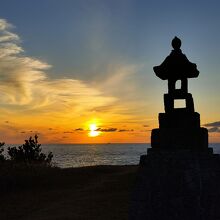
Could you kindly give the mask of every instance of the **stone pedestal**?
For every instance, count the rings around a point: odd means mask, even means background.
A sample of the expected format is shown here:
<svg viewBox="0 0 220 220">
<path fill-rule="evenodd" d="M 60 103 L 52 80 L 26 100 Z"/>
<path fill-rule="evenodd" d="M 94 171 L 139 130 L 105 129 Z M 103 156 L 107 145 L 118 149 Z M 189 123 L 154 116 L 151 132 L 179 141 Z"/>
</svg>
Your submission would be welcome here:
<svg viewBox="0 0 220 220">
<path fill-rule="evenodd" d="M 166 149 L 195 149 L 199 150 L 199 149 L 203 150 L 208 148 L 208 131 L 206 128 L 200 127 L 200 117 L 199 113 L 192 111 L 187 108 L 181 109 L 173 109 L 167 112 L 159 114 L 159 128 L 152 130 L 151 137 L 151 144 L 152 148 L 159 148 L 163 150 Z"/>
<path fill-rule="evenodd" d="M 159 220 L 163 219 L 168 220 L 220 220 L 220 214 L 220 156 L 218 155 L 212 154 L 212 149 L 207 148 L 206 151 L 178 150 L 161 150 L 151 149 L 148 154 L 141 157 L 137 179 L 134 191 L 132 195 L 132 199 L 130 213 L 130 220 Z"/>
<path fill-rule="evenodd" d="M 194 111 L 194 104 L 192 95 L 188 91 L 188 78 L 193 78 L 198 77 L 199 73 L 196 64 L 190 62 L 187 58 L 181 51 L 181 40 L 175 37 L 172 42 L 173 49 L 171 53 L 160 66 L 154 67 L 154 71 L 157 76 L 163 80 L 168 80 L 168 93 L 164 95 L 164 105 L 165 113 L 159 113 L 159 128 L 153 129 L 151 136 L 151 144 L 152 148 L 148 150 L 148 154 L 141 156 L 139 169 L 131 203 L 130 216 L 130 220 L 220 220 L 220 156 L 213 154 L 212 149 L 208 147 L 208 132 L 206 128 L 200 127 L 200 114 Z M 184 100 L 186 104 L 185 108 L 175 108 L 174 101 L 180 99 Z M 176 88 L 176 81 L 181 80 L 181 88 Z"/>
</svg>

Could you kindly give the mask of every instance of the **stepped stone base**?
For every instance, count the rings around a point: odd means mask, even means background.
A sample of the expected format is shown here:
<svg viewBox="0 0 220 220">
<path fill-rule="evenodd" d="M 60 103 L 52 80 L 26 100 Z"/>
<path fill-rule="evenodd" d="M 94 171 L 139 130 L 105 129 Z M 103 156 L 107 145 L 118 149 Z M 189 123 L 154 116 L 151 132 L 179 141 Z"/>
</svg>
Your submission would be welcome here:
<svg viewBox="0 0 220 220">
<path fill-rule="evenodd" d="M 200 114 L 196 112 L 188 112 L 184 110 L 186 109 L 175 109 L 175 111 L 171 113 L 159 113 L 159 118 L 158 116 L 159 121 L 159 125 L 161 129 L 178 128 L 188 128 L 195 129 L 200 127 Z"/>
<path fill-rule="evenodd" d="M 190 112 L 185 109 L 176 109 L 171 113 L 159 113 L 159 128 L 152 130 L 151 137 L 151 144 L 152 148 L 169 149 L 200 149 L 202 150 L 208 148 L 208 131 L 206 128 L 200 127 L 200 117 L 199 113 L 195 112 Z"/>
<path fill-rule="evenodd" d="M 182 149 L 180 148 L 186 149 L 184 148 L 193 149 L 204 149 L 208 148 L 208 131 L 206 128 L 202 128 L 192 129 L 188 128 L 182 129 L 175 128 L 171 129 L 154 129 L 152 130 L 151 139 L 151 146 L 154 148 L 167 149 Z"/>
<path fill-rule="evenodd" d="M 208 148 L 203 151 L 198 151 L 185 149 L 179 150 L 165 150 L 161 151 L 156 149 L 150 149 L 147 155 L 142 155 L 140 161 L 139 169 L 131 203 L 130 214 L 130 220 L 204 220 L 220 220 L 220 155 L 212 154 L 212 148 Z"/>
</svg>

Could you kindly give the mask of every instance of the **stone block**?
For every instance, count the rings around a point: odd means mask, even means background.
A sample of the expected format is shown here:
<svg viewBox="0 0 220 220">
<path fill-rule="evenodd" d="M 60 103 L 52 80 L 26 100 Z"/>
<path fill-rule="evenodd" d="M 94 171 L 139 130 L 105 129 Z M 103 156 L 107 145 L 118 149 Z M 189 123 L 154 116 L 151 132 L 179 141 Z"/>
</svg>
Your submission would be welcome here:
<svg viewBox="0 0 220 220">
<path fill-rule="evenodd" d="M 170 220 L 220 220 L 220 211 L 219 207 L 220 201 L 220 155 L 195 153 L 190 150 L 183 153 L 183 151 L 174 150 L 167 153 L 157 153 L 150 155 L 142 155 L 137 176 L 136 182 L 132 196 L 129 217 L 130 220 L 159 220 L 163 219 Z"/>
<path fill-rule="evenodd" d="M 199 128 L 195 129 L 187 128 L 182 129 L 180 128 L 172 128 L 170 129 L 153 129 L 151 135 L 151 144 L 152 148 L 171 149 L 204 149 L 208 148 L 208 130 L 205 128 Z"/>
<path fill-rule="evenodd" d="M 195 128 L 199 128 L 200 126 L 200 114 L 196 112 L 189 112 L 179 109 L 179 111 L 176 111 L 172 113 L 159 113 L 159 128 L 163 129 L 167 128 L 168 129 L 173 128 L 182 129 L 186 129 L 191 128 L 189 129 Z"/>
<path fill-rule="evenodd" d="M 174 100 L 182 99 L 186 100 L 186 105 L 185 109 L 184 107 L 185 111 L 192 112 L 194 112 L 194 104 L 192 96 L 192 94 L 188 93 L 184 94 L 186 93 L 177 93 L 179 92 L 172 94 L 164 94 L 164 104 L 165 112 L 167 113 L 171 113 L 175 111 L 176 109 L 174 107 Z"/>
</svg>

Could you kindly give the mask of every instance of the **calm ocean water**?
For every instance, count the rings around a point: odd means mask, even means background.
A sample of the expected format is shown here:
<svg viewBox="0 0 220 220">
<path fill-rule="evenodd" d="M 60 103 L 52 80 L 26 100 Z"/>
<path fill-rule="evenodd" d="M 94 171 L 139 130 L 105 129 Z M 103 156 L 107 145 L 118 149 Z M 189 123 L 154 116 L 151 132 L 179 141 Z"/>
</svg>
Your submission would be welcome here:
<svg viewBox="0 0 220 220">
<path fill-rule="evenodd" d="M 140 155 L 146 154 L 147 148 L 151 146 L 148 144 L 71 144 L 65 145 L 55 144 L 53 145 L 42 145 L 43 152 L 47 152 L 52 151 L 54 155 L 53 161 L 56 165 L 56 166 L 64 168 L 71 167 L 93 166 L 96 165 L 131 165 L 138 164 L 139 162 Z M 220 144 L 209 144 L 209 146 L 213 148 L 215 153 L 220 153 Z"/>
</svg>

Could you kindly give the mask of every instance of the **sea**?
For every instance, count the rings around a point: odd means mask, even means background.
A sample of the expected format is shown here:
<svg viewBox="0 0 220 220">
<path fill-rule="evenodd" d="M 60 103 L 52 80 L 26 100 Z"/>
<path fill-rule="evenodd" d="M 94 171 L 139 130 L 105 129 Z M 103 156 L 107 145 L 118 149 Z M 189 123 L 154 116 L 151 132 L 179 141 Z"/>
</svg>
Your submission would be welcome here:
<svg viewBox="0 0 220 220">
<path fill-rule="evenodd" d="M 45 145 L 47 144 L 42 144 L 41 148 L 43 153 L 48 154 L 46 153 L 52 152 L 53 154 L 52 165 L 62 168 L 80 167 L 102 165 L 138 165 L 141 155 L 147 154 L 147 149 L 150 148 L 150 144 L 143 143 L 143 144 L 138 143 L 120 144 L 110 143 L 108 144 L 51 144 Z M 220 143 L 210 143 L 209 147 L 213 148 L 214 153 L 220 154 Z M 3 154 L 7 155 L 6 150 Z M 17 145 L 10 145 L 13 146 L 19 146 Z M 4 148 L 7 149 L 8 145 Z"/>
<path fill-rule="evenodd" d="M 139 162 L 140 156 L 147 153 L 147 148 L 149 148 L 151 144 L 52 144 L 48 145 L 42 145 L 42 151 L 45 153 L 52 152 L 54 156 L 52 160 L 54 165 L 62 168 L 79 167 L 101 165 L 137 165 Z M 220 154 L 220 143 L 215 143 L 208 146 L 213 148 L 214 152 Z"/>
</svg>

